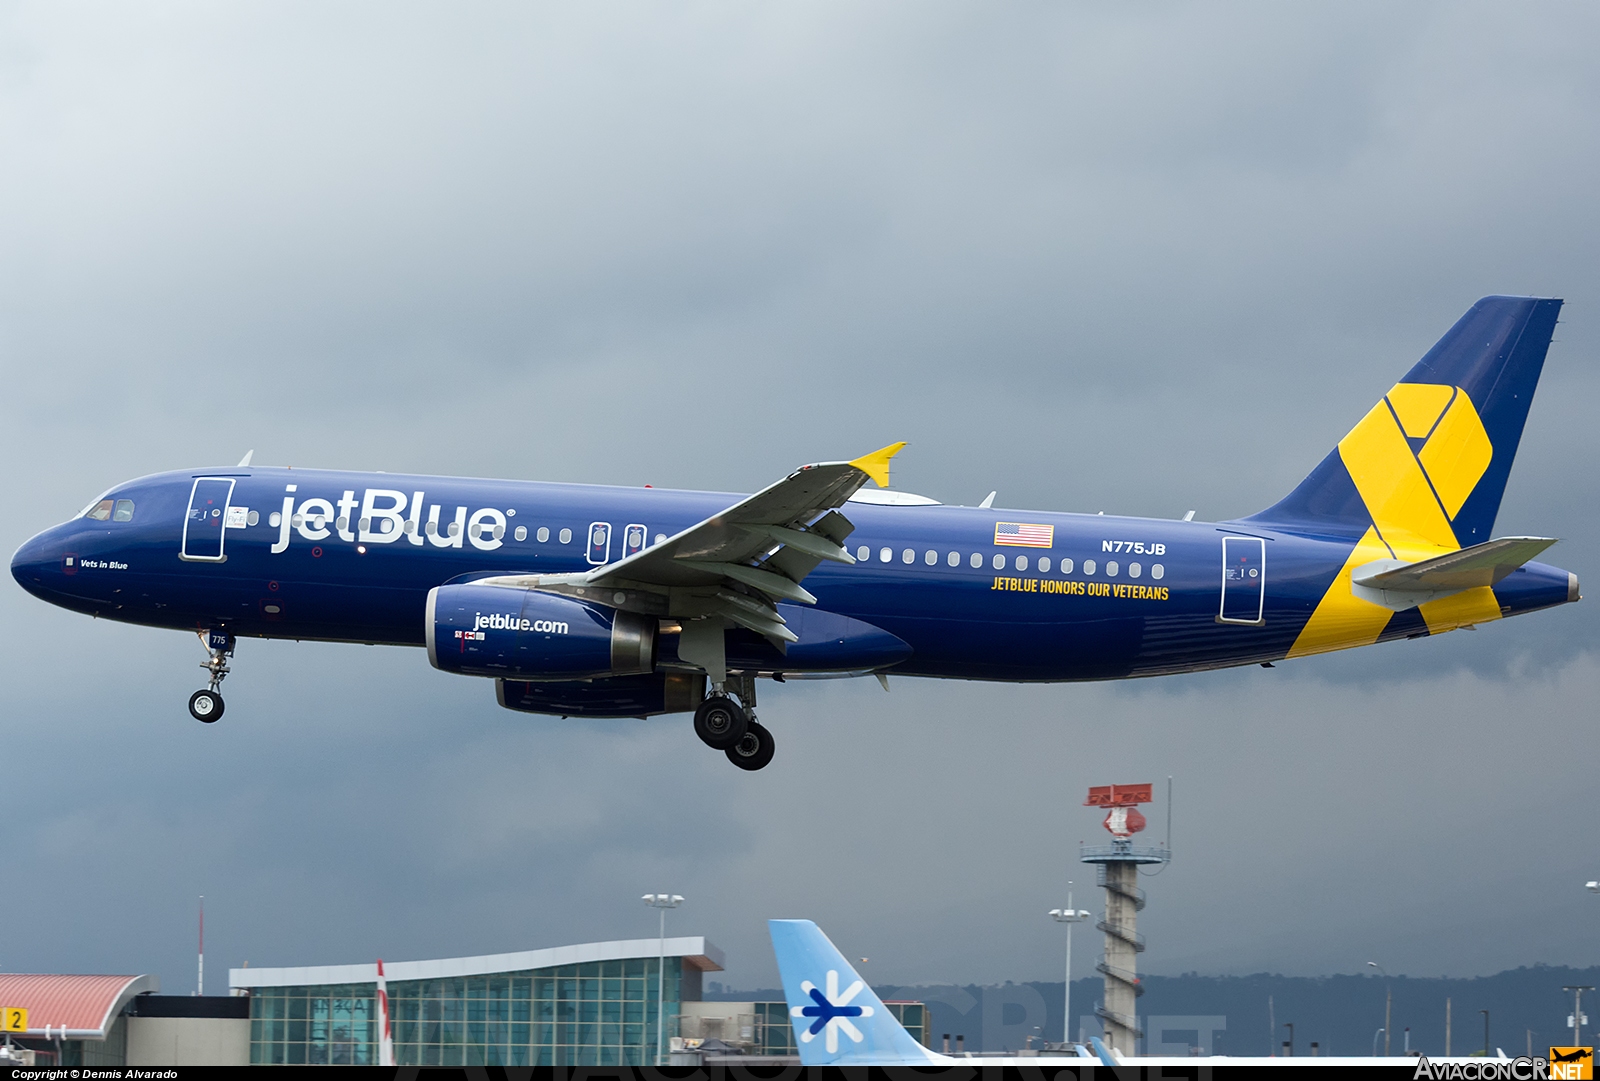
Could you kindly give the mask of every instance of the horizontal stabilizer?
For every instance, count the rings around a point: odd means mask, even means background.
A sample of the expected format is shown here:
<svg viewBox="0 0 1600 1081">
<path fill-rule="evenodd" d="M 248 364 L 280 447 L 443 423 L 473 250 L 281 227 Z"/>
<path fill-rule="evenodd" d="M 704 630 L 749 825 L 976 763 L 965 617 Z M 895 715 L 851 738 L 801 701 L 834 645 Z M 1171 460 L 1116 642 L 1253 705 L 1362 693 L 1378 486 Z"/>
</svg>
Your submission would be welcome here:
<svg viewBox="0 0 1600 1081">
<path fill-rule="evenodd" d="M 1388 559 L 1375 561 L 1355 569 L 1351 576 L 1352 591 L 1362 598 L 1396 610 L 1401 610 L 1469 589 L 1494 585 L 1557 542 L 1555 538 L 1509 537 L 1492 540 L 1440 556 L 1416 562 Z"/>
<path fill-rule="evenodd" d="M 1457 590 L 1481 586 L 1492 586 L 1557 542 L 1554 538 L 1511 537 L 1493 540 L 1441 556 L 1414 563 L 1386 560 L 1364 566 L 1354 572 L 1352 580 L 1364 586 L 1392 590 Z"/>
</svg>

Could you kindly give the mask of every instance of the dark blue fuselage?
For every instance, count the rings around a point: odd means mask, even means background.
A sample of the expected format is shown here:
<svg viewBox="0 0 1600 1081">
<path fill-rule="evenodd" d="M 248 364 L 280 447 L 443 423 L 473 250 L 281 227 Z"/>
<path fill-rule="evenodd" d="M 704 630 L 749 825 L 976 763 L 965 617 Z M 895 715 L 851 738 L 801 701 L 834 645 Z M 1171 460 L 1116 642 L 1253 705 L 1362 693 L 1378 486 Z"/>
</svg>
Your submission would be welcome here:
<svg viewBox="0 0 1600 1081">
<path fill-rule="evenodd" d="M 170 472 L 127 482 L 106 495 L 107 516 L 81 516 L 33 537 L 13 558 L 13 575 L 28 591 L 54 604 L 104 618 L 165 628 L 223 630 L 235 636 L 423 645 L 426 594 L 437 585 L 491 575 L 587 571 L 723 511 L 741 497 L 722 493 L 269 468 Z M 822 609 L 864 621 L 899 637 L 912 651 L 894 670 L 904 674 L 1005 681 L 1096 680 L 1192 671 L 1279 659 L 1286 655 L 1354 549 L 1356 536 L 1317 536 L 1255 528 L 1248 522 L 1210 523 L 939 506 L 885 506 L 851 502 L 843 510 L 856 527 L 844 546 L 860 560 L 854 567 L 825 562 L 804 581 Z M 1576 600 L 1567 572 L 1532 562 L 1493 588 L 1503 616 Z M 1260 546 L 1230 549 L 1254 572 L 1231 598 L 1234 620 L 1224 623 L 1224 539 L 1260 538 Z M 1395 613 L 1379 640 L 1429 633 L 1416 609 Z M 1024 525 L 1018 543 L 997 543 L 1001 523 Z M 793 670 L 774 652 L 772 670 Z"/>
</svg>

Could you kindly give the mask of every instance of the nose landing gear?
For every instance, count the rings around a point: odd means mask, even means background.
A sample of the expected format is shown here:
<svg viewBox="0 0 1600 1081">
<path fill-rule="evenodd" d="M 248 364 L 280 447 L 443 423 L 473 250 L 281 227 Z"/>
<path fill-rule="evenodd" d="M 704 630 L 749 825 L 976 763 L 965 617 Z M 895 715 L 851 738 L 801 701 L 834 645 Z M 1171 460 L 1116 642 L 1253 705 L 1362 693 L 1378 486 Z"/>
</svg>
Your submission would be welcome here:
<svg viewBox="0 0 1600 1081">
<path fill-rule="evenodd" d="M 775 744 L 771 733 L 755 719 L 755 675 L 742 673 L 729 675 L 725 684 L 715 686 L 696 711 L 693 719 L 696 735 L 709 747 L 724 751 L 729 761 L 743 770 L 754 771 L 764 768 L 772 760 Z"/>
<path fill-rule="evenodd" d="M 209 687 L 195 692 L 189 699 L 188 708 L 194 718 L 204 723 L 213 723 L 223 715 L 225 704 L 219 692 L 220 685 L 230 671 L 227 661 L 234 651 L 235 639 L 232 635 L 221 631 L 202 631 L 199 636 L 208 653 L 208 660 L 200 666 L 210 674 Z"/>
<path fill-rule="evenodd" d="M 220 694 L 208 689 L 195 691 L 189 700 L 188 707 L 192 716 L 204 723 L 212 723 L 220 718 L 224 710 L 224 703 Z"/>
</svg>

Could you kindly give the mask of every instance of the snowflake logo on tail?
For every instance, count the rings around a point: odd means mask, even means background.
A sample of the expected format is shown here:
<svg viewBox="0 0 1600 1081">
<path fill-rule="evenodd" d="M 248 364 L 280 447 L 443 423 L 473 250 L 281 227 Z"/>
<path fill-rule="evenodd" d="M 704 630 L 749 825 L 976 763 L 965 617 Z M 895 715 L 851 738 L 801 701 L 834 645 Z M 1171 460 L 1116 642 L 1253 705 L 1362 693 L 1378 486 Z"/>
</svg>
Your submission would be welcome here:
<svg viewBox="0 0 1600 1081">
<path fill-rule="evenodd" d="M 838 987 L 839 975 L 837 970 L 829 970 L 826 979 L 826 994 L 809 981 L 802 982 L 800 991 L 811 998 L 813 1005 L 791 1007 L 791 1016 L 798 1018 L 812 1018 L 812 1024 L 800 1033 L 800 1041 L 808 1043 L 821 1033 L 825 1036 L 825 1048 L 832 1055 L 838 1051 L 838 1034 L 841 1030 L 855 1043 L 862 1043 L 865 1035 L 848 1019 L 856 1017 L 870 1017 L 874 1014 L 872 1006 L 854 1006 L 849 1004 L 864 988 L 864 982 L 858 979 L 841 994 Z"/>
</svg>

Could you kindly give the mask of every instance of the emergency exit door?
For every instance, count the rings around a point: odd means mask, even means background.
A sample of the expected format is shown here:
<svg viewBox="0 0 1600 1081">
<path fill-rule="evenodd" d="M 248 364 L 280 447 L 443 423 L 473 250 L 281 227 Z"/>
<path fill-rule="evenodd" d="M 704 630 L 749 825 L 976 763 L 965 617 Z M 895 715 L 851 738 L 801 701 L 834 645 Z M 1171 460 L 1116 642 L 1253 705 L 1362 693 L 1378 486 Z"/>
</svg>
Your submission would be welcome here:
<svg viewBox="0 0 1600 1081">
<path fill-rule="evenodd" d="M 606 564 L 610 560 L 611 537 L 611 524 L 603 522 L 594 522 L 589 526 L 587 560 L 592 565 Z"/>
</svg>

